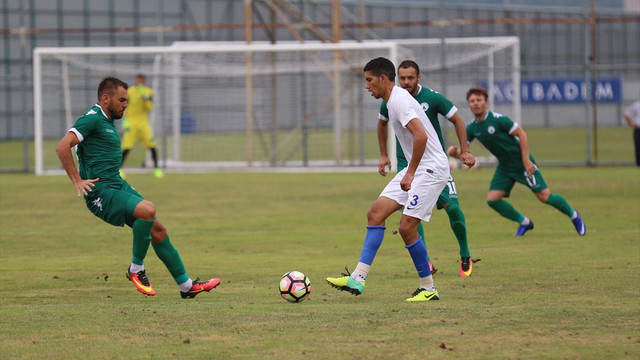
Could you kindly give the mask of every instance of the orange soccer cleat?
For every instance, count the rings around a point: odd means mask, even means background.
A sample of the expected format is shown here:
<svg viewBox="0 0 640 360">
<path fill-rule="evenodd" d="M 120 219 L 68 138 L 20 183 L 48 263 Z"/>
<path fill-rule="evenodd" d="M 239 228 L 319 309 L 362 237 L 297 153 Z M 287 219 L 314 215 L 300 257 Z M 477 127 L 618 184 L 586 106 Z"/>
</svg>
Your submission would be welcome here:
<svg viewBox="0 0 640 360">
<path fill-rule="evenodd" d="M 150 283 L 146 275 L 145 270 L 142 270 L 137 273 L 131 273 L 128 268 L 126 274 L 128 279 L 132 282 L 138 291 L 146 295 L 151 296 L 157 295 L 153 287 Z"/>
<path fill-rule="evenodd" d="M 196 278 L 193 282 L 193 284 L 190 290 L 186 292 L 181 292 L 181 297 L 185 299 L 188 298 L 193 298 L 197 295 L 202 292 L 208 292 L 216 287 L 220 284 L 221 280 L 218 278 L 211 279 L 205 282 L 197 281 L 200 279 Z"/>
</svg>

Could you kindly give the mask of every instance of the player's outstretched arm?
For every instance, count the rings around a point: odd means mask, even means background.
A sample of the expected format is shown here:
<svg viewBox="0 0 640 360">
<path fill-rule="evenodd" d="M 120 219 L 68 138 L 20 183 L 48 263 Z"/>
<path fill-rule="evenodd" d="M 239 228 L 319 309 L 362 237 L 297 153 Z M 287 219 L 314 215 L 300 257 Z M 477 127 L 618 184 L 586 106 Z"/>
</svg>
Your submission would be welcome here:
<svg viewBox="0 0 640 360">
<path fill-rule="evenodd" d="M 80 176 L 75 164 L 71 150 L 71 148 L 77 145 L 79 141 L 75 133 L 70 131 L 63 137 L 56 147 L 56 152 L 67 174 L 75 186 L 77 192 L 77 196 L 86 195 L 93 190 L 91 189 L 99 179 L 83 180 Z"/>
<path fill-rule="evenodd" d="M 475 165 L 475 159 L 473 155 L 469 150 L 469 145 L 466 140 L 467 138 L 466 131 L 466 127 L 464 122 L 457 112 L 448 120 L 453 123 L 455 128 L 456 134 L 458 138 L 460 146 L 459 150 L 458 155 L 453 157 L 460 159 L 465 166 L 472 167 Z"/>
<path fill-rule="evenodd" d="M 520 145 L 522 160 L 524 166 L 526 171 L 531 175 L 537 170 L 537 166 L 530 160 L 530 152 L 528 142 L 528 138 L 525 131 L 519 126 L 510 134 L 513 136 L 517 136 L 520 141 Z"/>
<path fill-rule="evenodd" d="M 450 156 L 457 159 L 460 159 L 460 151 L 458 147 L 454 145 L 452 145 L 448 147 L 446 153 Z"/>
<path fill-rule="evenodd" d="M 377 133 L 380 152 L 380 159 L 378 167 L 378 171 L 382 176 L 386 176 L 387 168 L 391 171 L 391 162 L 388 156 L 387 148 L 388 130 L 388 121 L 378 120 Z"/>
</svg>

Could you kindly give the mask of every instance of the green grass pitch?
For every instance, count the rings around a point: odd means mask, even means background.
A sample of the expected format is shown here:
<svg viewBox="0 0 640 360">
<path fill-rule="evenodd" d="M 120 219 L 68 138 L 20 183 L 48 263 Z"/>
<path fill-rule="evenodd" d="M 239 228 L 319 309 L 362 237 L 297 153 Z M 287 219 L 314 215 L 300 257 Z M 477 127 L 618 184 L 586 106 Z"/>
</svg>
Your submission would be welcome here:
<svg viewBox="0 0 640 360">
<path fill-rule="evenodd" d="M 425 226 L 429 252 L 439 272 L 434 276 L 442 301 L 426 303 L 403 302 L 418 285 L 416 272 L 399 235 L 393 233 L 400 219 L 397 213 L 388 220 L 386 237 L 368 277 L 366 292 L 358 297 L 331 288 L 323 279 L 357 264 L 365 230 L 367 210 L 388 180 L 375 173 L 250 173 L 168 174 L 159 181 L 150 174 L 131 174 L 128 181 L 158 207 L 158 216 L 166 226 L 192 277 L 221 277 L 221 286 L 192 300 L 182 300 L 172 278 L 150 248 L 145 266 L 158 295 L 148 298 L 137 292 L 123 275 L 131 257 L 131 229 L 111 227 L 90 214 L 66 176 L 35 176 L 28 174 L 0 174 L 0 359 L 503 359 L 640 359 L 640 170 L 633 167 L 541 167 L 551 191 L 562 195 L 584 215 L 588 235 L 579 238 L 568 218 L 538 201 L 525 187 L 517 185 L 509 201 L 535 221 L 535 229 L 519 239 L 512 236 L 518 225 L 499 216 L 484 203 L 492 168 L 453 172 L 468 226 L 472 258 L 477 259 L 471 279 L 458 277 L 458 248 L 444 211 L 437 211 Z M 286 303 L 278 294 L 278 280 L 288 270 L 302 270 L 312 281 L 311 299 L 299 304 Z"/>
</svg>

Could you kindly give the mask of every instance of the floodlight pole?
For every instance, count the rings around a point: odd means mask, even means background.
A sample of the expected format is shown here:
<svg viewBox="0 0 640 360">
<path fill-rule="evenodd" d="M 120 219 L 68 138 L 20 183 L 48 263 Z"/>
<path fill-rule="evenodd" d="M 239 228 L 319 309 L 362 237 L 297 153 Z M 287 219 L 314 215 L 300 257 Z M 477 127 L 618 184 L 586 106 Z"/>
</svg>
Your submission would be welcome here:
<svg viewBox="0 0 640 360">
<path fill-rule="evenodd" d="M 341 91 L 340 56 L 340 51 L 336 49 L 333 53 L 334 77 L 333 87 L 334 103 L 334 149 L 336 165 L 341 167 L 342 163 L 342 147 L 341 140 L 342 122 Z M 340 42 L 340 0 L 332 0 L 332 42 L 336 44 Z"/>
<path fill-rule="evenodd" d="M 252 58 L 252 52 L 247 51 L 245 55 L 246 70 L 245 81 L 245 88 L 247 100 L 245 109 L 246 113 L 247 137 L 247 166 L 251 167 L 253 163 L 253 94 Z M 245 0 L 245 34 L 246 44 L 250 45 L 252 41 L 252 0 Z"/>
<path fill-rule="evenodd" d="M 596 32 L 595 5 L 593 0 L 591 0 L 591 14 L 590 18 L 591 32 L 591 56 L 590 58 L 592 63 L 591 68 L 592 75 L 591 78 L 592 84 L 591 88 L 593 112 L 593 144 L 594 160 L 597 165 L 598 157 L 598 141 L 597 136 L 598 130 L 597 101 L 597 63 Z"/>
</svg>

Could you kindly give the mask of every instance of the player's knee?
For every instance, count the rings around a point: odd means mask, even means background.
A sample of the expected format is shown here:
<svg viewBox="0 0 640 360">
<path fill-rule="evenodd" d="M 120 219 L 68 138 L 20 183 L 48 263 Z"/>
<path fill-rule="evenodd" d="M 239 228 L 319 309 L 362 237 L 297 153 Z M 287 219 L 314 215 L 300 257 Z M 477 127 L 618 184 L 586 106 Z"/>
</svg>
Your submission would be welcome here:
<svg viewBox="0 0 640 360">
<path fill-rule="evenodd" d="M 549 193 L 551 192 L 547 189 L 544 190 L 539 192 L 535 194 L 537 198 L 538 198 L 540 202 L 545 203 L 547 202 L 551 193 Z"/>
<path fill-rule="evenodd" d="M 415 231 L 411 231 L 411 228 L 410 228 L 404 224 L 401 223 L 398 230 L 400 234 L 403 239 L 408 239 L 411 235 L 415 235 Z"/>
<path fill-rule="evenodd" d="M 367 215 L 368 224 L 371 225 L 377 225 L 384 224 L 384 220 L 386 220 L 382 218 L 381 212 L 380 212 L 373 207 L 368 210 Z"/>
<path fill-rule="evenodd" d="M 142 200 L 136 207 L 134 213 L 134 217 L 146 220 L 154 220 L 156 217 L 156 210 L 155 205 L 151 202 L 147 200 Z"/>
</svg>

